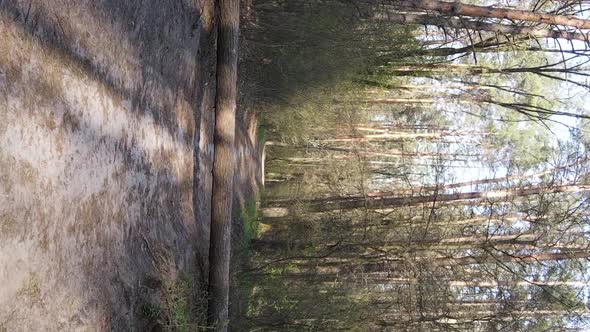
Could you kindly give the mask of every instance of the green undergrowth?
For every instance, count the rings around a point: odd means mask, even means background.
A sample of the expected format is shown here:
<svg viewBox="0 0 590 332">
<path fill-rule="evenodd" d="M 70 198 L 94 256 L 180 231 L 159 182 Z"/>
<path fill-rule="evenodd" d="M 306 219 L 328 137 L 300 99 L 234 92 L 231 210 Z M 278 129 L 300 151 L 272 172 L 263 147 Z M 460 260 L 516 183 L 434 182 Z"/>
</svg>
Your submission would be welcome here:
<svg viewBox="0 0 590 332">
<path fill-rule="evenodd" d="M 146 298 L 144 302 L 140 307 L 140 315 L 160 328 L 161 331 L 178 332 L 201 331 L 208 331 L 212 329 L 207 326 L 207 304 L 208 300 L 204 285 L 193 276 L 177 270 L 177 267 L 168 250 L 158 247 L 155 251 L 155 263 L 159 276 L 147 277 L 144 281 L 146 289 L 153 289 L 157 293 L 151 293 L 157 297 Z"/>
<path fill-rule="evenodd" d="M 205 317 L 206 311 L 200 310 L 199 305 L 201 301 L 206 302 L 206 296 L 196 297 L 195 310 L 191 310 L 191 296 L 195 287 L 191 279 L 185 276 L 181 276 L 175 281 L 165 285 L 164 297 L 165 303 L 165 311 L 168 319 L 167 326 L 169 331 L 175 331 L 186 332 L 201 328 L 199 322 L 205 321 Z"/>
<path fill-rule="evenodd" d="M 252 240 L 260 237 L 261 233 L 260 216 L 258 212 L 258 202 L 259 195 L 246 201 L 242 207 L 240 216 L 241 222 L 241 230 L 239 238 L 236 242 L 236 250 L 234 251 L 233 264 L 237 271 L 235 282 L 235 286 L 231 301 L 237 304 L 238 309 L 233 313 L 230 324 L 233 330 L 239 331 L 243 331 L 248 324 L 246 316 L 251 298 L 254 284 L 250 277 L 248 270 L 251 266 L 254 259 L 254 252 L 251 245 Z"/>
<path fill-rule="evenodd" d="M 263 147 L 266 141 L 267 131 L 266 125 L 264 123 L 263 119 L 259 119 L 259 121 L 257 127 L 256 136 L 257 142 L 260 147 Z"/>
<path fill-rule="evenodd" d="M 248 200 L 245 205 L 242 213 L 244 229 L 243 242 L 246 246 L 249 246 L 249 243 L 260 236 L 260 222 L 258 212 L 258 205 L 256 200 Z"/>
</svg>

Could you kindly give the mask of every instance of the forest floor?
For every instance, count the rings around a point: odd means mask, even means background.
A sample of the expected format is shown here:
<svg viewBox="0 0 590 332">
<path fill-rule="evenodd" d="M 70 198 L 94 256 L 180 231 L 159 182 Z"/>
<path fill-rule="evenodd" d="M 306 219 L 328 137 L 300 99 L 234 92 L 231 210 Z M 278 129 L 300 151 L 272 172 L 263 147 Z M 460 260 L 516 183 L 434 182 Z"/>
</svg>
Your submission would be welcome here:
<svg viewBox="0 0 590 332">
<path fill-rule="evenodd" d="M 40 0 L 24 1 L 0 2 L 0 142 L 0 249 L 0 331 L 146 331 L 162 329 L 195 330 L 203 324 L 206 306 L 205 292 L 210 213 L 215 84 L 215 38 L 211 0 L 166 2 L 156 1 L 55 1 L 50 5 Z M 259 176 L 256 115 L 240 107 L 237 122 L 236 149 L 238 165 L 235 176 L 234 240 L 240 243 L 243 208 L 255 198 Z"/>
</svg>

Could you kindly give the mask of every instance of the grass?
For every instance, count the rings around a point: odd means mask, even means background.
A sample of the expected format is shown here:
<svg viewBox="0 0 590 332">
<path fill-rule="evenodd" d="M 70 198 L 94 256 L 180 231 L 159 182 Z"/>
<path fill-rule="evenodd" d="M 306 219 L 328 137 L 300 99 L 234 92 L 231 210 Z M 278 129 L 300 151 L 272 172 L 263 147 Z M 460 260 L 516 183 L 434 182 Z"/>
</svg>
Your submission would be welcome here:
<svg viewBox="0 0 590 332">
<path fill-rule="evenodd" d="M 257 196 L 247 200 L 242 207 L 241 212 L 241 230 L 234 255 L 233 261 L 234 269 L 239 272 L 235 275 L 234 281 L 236 286 L 232 295 L 232 301 L 236 302 L 237 311 L 232 314 L 230 325 L 232 329 L 245 330 L 249 323 L 245 318 L 249 309 L 254 284 L 248 274 L 244 272 L 250 265 L 254 255 L 251 245 L 252 240 L 260 237 L 261 233 L 261 229 L 260 216 L 258 212 Z"/>
<path fill-rule="evenodd" d="M 255 199 L 251 199 L 246 201 L 245 205 L 242 211 L 243 225 L 244 230 L 242 242 L 244 243 L 246 247 L 249 247 L 251 240 L 260 237 L 260 219 L 258 213 L 257 201 Z"/>
<path fill-rule="evenodd" d="M 267 134 L 267 129 L 263 122 L 262 116 L 259 120 L 257 128 L 256 135 L 257 142 L 261 147 L 265 145 Z"/>
<path fill-rule="evenodd" d="M 207 293 L 203 290 L 203 286 L 196 282 L 194 278 L 184 273 L 178 273 L 175 267 L 175 264 L 168 251 L 158 248 L 155 258 L 156 264 L 161 282 L 159 289 L 159 301 L 156 303 L 149 301 L 143 304 L 140 309 L 141 315 L 148 320 L 157 323 L 164 331 L 177 332 L 207 331 L 212 328 L 206 326 L 207 315 Z"/>
<path fill-rule="evenodd" d="M 33 272 L 34 273 L 30 273 L 27 279 L 19 290 L 18 292 L 18 296 L 26 297 L 33 303 L 41 303 L 41 282 L 38 274 Z"/>
<path fill-rule="evenodd" d="M 159 305 L 152 303 L 147 302 L 147 303 L 142 304 L 141 309 L 141 315 L 146 318 L 153 321 L 155 320 L 159 320 L 160 318 L 161 312 L 161 308 Z"/>
<path fill-rule="evenodd" d="M 182 276 L 177 280 L 164 282 L 164 288 L 162 289 L 161 304 L 146 302 L 140 308 L 142 316 L 148 320 L 156 322 L 161 326 L 163 331 L 179 332 L 206 331 L 212 329 L 206 326 L 206 319 L 207 297 L 204 291 L 195 294 L 195 288 L 190 278 L 186 276 Z"/>
<path fill-rule="evenodd" d="M 167 321 L 166 330 L 184 332 L 193 331 L 196 326 L 199 326 L 199 322 L 203 322 L 206 319 L 205 312 L 200 310 L 191 311 L 191 295 L 193 294 L 194 286 L 192 280 L 186 276 L 182 276 L 171 283 L 164 283 L 164 290 L 165 314 L 167 317 Z M 206 304 L 206 296 L 203 300 Z"/>
</svg>

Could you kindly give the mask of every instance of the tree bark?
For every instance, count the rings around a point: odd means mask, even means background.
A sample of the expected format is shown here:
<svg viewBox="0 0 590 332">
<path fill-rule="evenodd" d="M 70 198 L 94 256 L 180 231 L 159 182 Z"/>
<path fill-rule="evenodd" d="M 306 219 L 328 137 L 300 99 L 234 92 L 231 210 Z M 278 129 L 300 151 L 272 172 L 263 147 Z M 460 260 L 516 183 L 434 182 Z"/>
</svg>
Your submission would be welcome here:
<svg viewBox="0 0 590 332">
<path fill-rule="evenodd" d="M 382 141 L 405 140 L 411 140 L 426 139 L 435 140 L 445 138 L 454 138 L 479 135 L 484 136 L 494 135 L 492 133 L 477 131 L 453 131 L 431 132 L 418 133 L 408 132 L 389 131 L 383 130 L 382 133 L 353 136 L 349 135 L 345 137 L 341 136 L 334 138 L 319 140 L 318 142 L 324 143 L 327 142 L 363 142 Z M 369 131 L 364 128 L 360 127 L 354 129 L 360 131 Z"/>
<path fill-rule="evenodd" d="M 590 258 L 590 252 L 587 250 L 573 249 L 575 250 L 566 250 L 558 252 L 543 252 L 528 254 L 503 254 L 498 256 L 494 256 L 488 253 L 480 255 L 472 255 L 456 257 L 450 256 L 437 256 L 439 257 L 424 256 L 408 258 L 395 255 L 384 255 L 370 259 L 365 258 L 362 268 L 365 273 L 383 272 L 396 269 L 396 267 L 405 262 L 410 260 L 414 263 L 420 261 L 429 262 L 435 266 L 445 267 L 450 266 L 481 265 L 485 264 L 502 263 L 538 263 L 542 262 L 584 259 Z M 345 273 L 340 268 L 345 262 L 334 262 L 324 263 L 324 265 L 329 265 L 336 266 L 334 272 Z M 320 264 L 315 265 L 320 267 Z"/>
<path fill-rule="evenodd" d="M 440 265 L 446 265 L 451 264 L 458 265 L 481 264 L 499 262 L 506 263 L 513 262 L 530 263 L 550 261 L 575 260 L 576 259 L 586 259 L 590 257 L 590 252 L 586 250 L 573 250 L 571 251 L 566 251 L 553 253 L 551 252 L 545 252 L 528 255 L 517 254 L 511 255 L 504 255 L 493 257 L 489 255 L 475 256 L 465 256 L 453 258 L 439 258 L 435 259 L 435 262 Z"/>
<path fill-rule="evenodd" d="M 211 221 L 209 288 L 208 324 L 215 327 L 215 331 L 228 331 L 229 278 L 233 189 L 233 180 L 235 165 L 235 150 L 234 152 L 237 85 L 238 36 L 239 32 L 239 0 L 219 0 L 220 16 L 218 38 L 216 110 L 215 114 L 213 184 Z"/>
<path fill-rule="evenodd" d="M 405 0 L 400 2 L 400 6 L 409 8 L 436 11 L 443 14 L 457 16 L 467 16 L 477 18 L 491 18 L 515 20 L 544 24 L 565 26 L 580 29 L 590 29 L 590 20 L 581 19 L 571 16 L 567 16 L 513 9 L 487 7 L 474 5 L 463 4 L 459 2 L 450 2 L 434 0 Z"/>
<path fill-rule="evenodd" d="M 587 34 L 582 33 L 570 32 L 562 30 L 556 30 L 548 28 L 543 28 L 493 23 L 489 23 L 477 21 L 464 20 L 456 18 L 449 18 L 440 16 L 409 14 L 391 14 L 383 15 L 383 19 L 398 24 L 413 24 L 428 25 L 458 29 L 466 29 L 478 31 L 486 31 L 493 32 L 505 35 L 515 35 L 532 37 L 537 38 L 550 38 L 572 40 L 578 40 L 588 42 L 589 38 Z"/>
<path fill-rule="evenodd" d="M 484 199 L 499 199 L 540 194 L 587 191 L 590 190 L 590 186 L 564 185 L 566 186 L 546 187 L 532 187 L 520 189 L 514 189 L 483 192 L 474 192 L 432 195 L 422 196 L 398 197 L 354 197 L 329 201 L 325 200 L 321 200 L 314 202 L 309 202 L 308 207 L 309 211 L 314 212 L 322 212 L 336 210 L 346 210 L 365 207 L 372 209 L 391 207 L 411 206 L 424 203 L 437 202 L 448 202 L 461 200 Z"/>
</svg>

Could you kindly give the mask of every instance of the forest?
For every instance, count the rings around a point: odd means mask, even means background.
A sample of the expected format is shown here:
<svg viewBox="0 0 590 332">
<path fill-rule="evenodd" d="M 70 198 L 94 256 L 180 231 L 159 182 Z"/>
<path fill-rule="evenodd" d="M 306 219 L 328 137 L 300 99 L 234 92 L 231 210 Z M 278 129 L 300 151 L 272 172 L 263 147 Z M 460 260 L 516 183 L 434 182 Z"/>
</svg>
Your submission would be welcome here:
<svg viewBox="0 0 590 332">
<path fill-rule="evenodd" d="M 248 267 L 240 279 L 250 297 L 245 314 L 252 330 L 334 331 L 582 331 L 589 328 L 588 145 L 588 26 L 588 3 L 581 1 L 411 1 L 254 1 L 250 7 L 252 17 L 244 23 L 244 47 L 260 57 L 254 107 L 259 109 L 265 160 L 259 210 L 254 219 Z"/>
<path fill-rule="evenodd" d="M 0 0 L 0 331 L 590 331 L 590 78 L 590 2 L 586 0 L 251 0 L 80 0 Z"/>
</svg>

